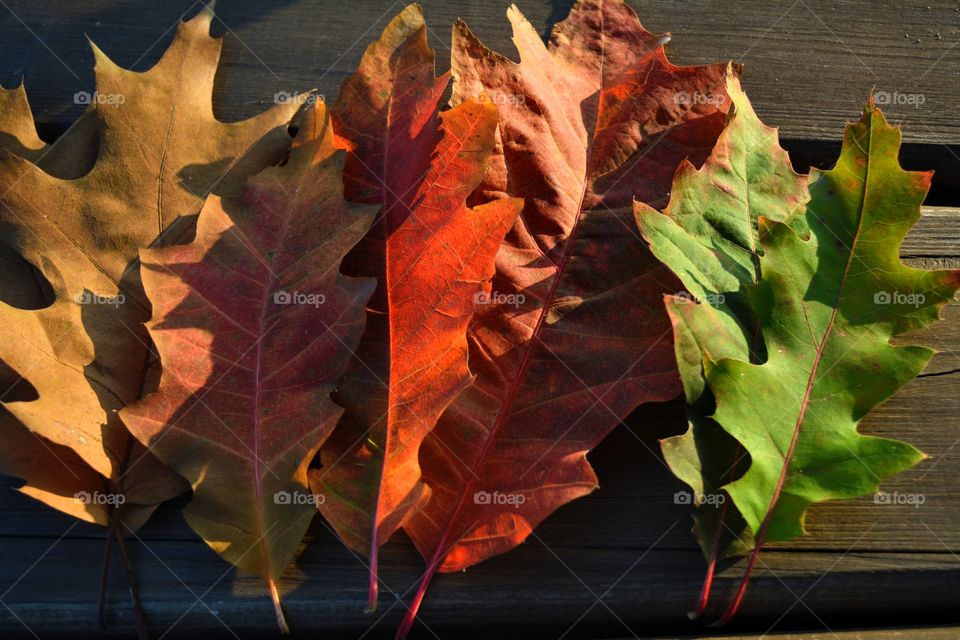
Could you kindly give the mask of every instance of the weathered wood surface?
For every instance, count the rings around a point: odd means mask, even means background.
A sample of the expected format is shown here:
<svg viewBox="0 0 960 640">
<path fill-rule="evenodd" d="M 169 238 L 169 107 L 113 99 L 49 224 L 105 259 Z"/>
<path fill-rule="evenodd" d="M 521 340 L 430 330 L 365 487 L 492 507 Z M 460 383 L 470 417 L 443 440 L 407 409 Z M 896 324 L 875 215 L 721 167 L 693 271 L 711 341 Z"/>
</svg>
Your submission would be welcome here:
<svg viewBox="0 0 960 640">
<path fill-rule="evenodd" d="M 703 561 L 689 533 L 689 507 L 675 503 L 674 493 L 684 488 L 667 472 L 657 452 L 657 439 L 683 429 L 682 406 L 674 402 L 640 409 L 591 456 L 601 479 L 601 490 L 558 511 L 524 546 L 463 573 L 439 576 L 424 607 L 418 637 L 532 637 L 600 637 L 704 632 L 702 627 L 684 618 L 702 579 Z M 933 454 L 930 460 L 884 484 L 884 491 L 923 497 L 921 506 L 881 504 L 871 497 L 813 507 L 808 522 L 811 536 L 789 544 L 773 545 L 765 554 L 735 629 L 757 633 L 794 628 L 828 629 L 901 624 L 907 620 L 941 624 L 960 621 L 960 393 L 960 304 L 953 304 L 941 324 L 920 334 L 923 341 L 941 349 L 925 373 L 864 420 L 863 432 L 902 438 Z M 101 529 L 75 522 L 12 491 L 0 491 L 0 568 L 0 630 L 29 637 L 26 627 L 46 639 L 96 631 L 96 594 L 103 542 Z M 238 575 L 189 531 L 176 504 L 165 506 L 131 544 L 150 621 L 158 636 L 186 637 L 199 632 L 216 637 L 271 637 L 272 610 L 261 581 Z M 370 617 L 362 613 L 365 596 L 365 564 L 340 545 L 318 517 L 296 568 L 288 571 L 281 584 L 291 625 L 305 636 L 320 631 L 327 637 L 389 638 L 404 608 L 387 593 L 381 612 Z M 383 579 L 394 594 L 406 595 L 422 572 L 422 562 L 404 536 L 398 536 L 382 553 Z M 126 638 L 133 625 L 121 578 L 114 574 L 110 600 L 113 636 Z M 904 245 L 904 256 L 922 246 L 937 252 L 936 234 L 920 225 Z M 732 590 L 744 564 L 725 566 L 718 579 L 717 602 Z M 910 261 L 916 264 L 958 266 L 958 260 L 926 257 Z"/>
<path fill-rule="evenodd" d="M 667 0 L 649 0 L 636 5 L 648 30 L 672 33 L 671 53 L 678 63 L 694 64 L 732 58 L 746 64 L 746 87 L 761 116 L 780 125 L 786 137 L 802 139 L 839 139 L 844 122 L 852 118 L 872 87 L 886 95 L 923 96 L 923 104 L 890 105 L 889 114 L 906 125 L 906 139 L 915 142 L 960 144 L 957 109 L 960 98 L 960 12 L 955 1 L 912 0 L 900 2 L 758 0 L 678 2 Z M 336 96 L 340 83 L 355 67 L 365 46 L 403 5 L 403 0 L 352 0 L 347 4 L 324 0 L 220 0 L 216 31 L 232 34 L 225 51 L 217 110 L 226 120 L 252 114 L 277 91 L 300 91 L 316 88 L 329 97 Z M 0 78 L 6 86 L 24 76 L 35 107 L 45 120 L 78 114 L 72 103 L 73 91 L 92 88 L 91 57 L 84 33 L 122 65 L 145 69 L 154 63 L 172 36 L 172 28 L 181 15 L 197 11 L 197 0 L 91 0 L 71 3 L 33 0 L 6 0 L 0 10 L 0 37 L 4 38 Z M 430 25 L 432 43 L 445 63 L 452 21 L 461 16 L 487 44 L 515 58 L 505 13 L 512 0 L 421 0 Z M 564 17 L 573 0 L 521 0 L 517 3 L 534 25 L 545 26 Z"/>
<path fill-rule="evenodd" d="M 845 122 L 855 118 L 871 89 L 892 103 L 883 107 L 890 118 L 904 125 L 906 165 L 917 168 L 937 168 L 935 191 L 960 187 L 960 7 L 955 0 L 891 2 L 785 0 L 695 1 L 650 0 L 637 7 L 645 26 L 652 31 L 673 33 L 669 54 L 679 64 L 695 64 L 730 59 L 745 63 L 745 86 L 761 117 L 778 126 L 799 163 L 823 165 L 832 159 Z M 316 89 L 332 101 L 343 79 L 354 70 L 362 51 L 406 0 L 352 0 L 347 4 L 323 0 L 220 0 L 213 30 L 227 36 L 214 108 L 222 119 L 233 120 L 254 114 L 273 100 L 274 93 Z M 198 11 L 199 0 L 89 0 L 69 3 L 52 0 L 7 0 L 0 8 L 0 82 L 9 87 L 24 79 L 38 119 L 60 130 L 83 110 L 72 99 L 76 91 L 93 89 L 92 62 L 87 35 L 120 64 L 141 70 L 151 67 L 170 41 L 178 18 Z M 422 0 L 442 69 L 447 66 L 451 21 L 462 17 L 486 44 L 516 59 L 505 11 L 512 0 Z M 565 16 L 573 0 L 522 0 L 517 3 L 534 25 L 544 28 Z"/>
<path fill-rule="evenodd" d="M 881 629 L 844 632 L 836 632 L 789 634 L 769 634 L 764 636 L 770 640 L 933 640 L 956 640 L 960 635 L 960 627 L 942 627 L 940 628 L 923 628 Z M 722 640 L 748 640 L 757 636 L 736 636 L 724 635 Z M 698 636 L 696 640 L 721 640 L 719 636 Z"/>
<path fill-rule="evenodd" d="M 666 470 L 657 452 L 657 439 L 683 430 L 682 406 L 675 402 L 640 409 L 591 456 L 603 485 L 599 491 L 558 511 L 521 548 L 462 573 L 438 577 L 425 604 L 417 637 L 463 638 L 600 637 L 710 635 L 684 617 L 699 588 L 704 562 L 689 533 L 689 508 L 673 500 L 682 487 Z M 864 3 L 860 2 L 673 2 L 657 0 L 643 4 L 641 15 L 649 29 L 673 31 L 672 57 L 683 64 L 733 58 L 747 63 L 746 85 L 763 118 L 780 126 L 797 165 L 830 165 L 845 121 L 853 118 L 869 89 L 925 96 L 923 106 L 891 106 L 886 113 L 905 126 L 905 165 L 939 170 L 933 202 L 956 206 L 960 172 L 960 6 L 957 2 Z M 953 304 L 940 324 L 917 335 L 939 351 L 925 373 L 864 421 L 863 432 L 905 439 L 931 454 L 931 459 L 883 486 L 886 492 L 923 496 L 922 506 L 879 504 L 872 497 L 813 507 L 808 522 L 811 536 L 766 552 L 734 632 L 960 623 L 960 305 Z M 365 46 L 403 4 L 374 0 L 334 3 L 327 0 L 220 0 L 219 33 L 230 31 L 215 104 L 220 116 L 228 121 L 260 111 L 276 92 L 315 88 L 331 98 Z M 86 32 L 122 65 L 149 68 L 169 41 L 177 17 L 197 10 L 190 0 L 60 3 L 35 0 L 5 0 L 0 7 L 0 81 L 8 87 L 24 76 L 35 112 L 54 132 L 79 113 L 71 95 L 92 88 Z M 70 520 L 9 489 L 13 481 L 0 479 L 0 631 L 3 637 L 78 637 L 97 634 L 96 599 L 103 543 L 100 529 Z M 131 545 L 154 637 L 272 637 L 273 613 L 262 583 L 237 574 L 191 533 L 175 504 L 164 507 Z M 380 613 L 365 616 L 365 565 L 337 542 L 318 517 L 296 569 L 289 570 L 282 584 L 291 625 L 304 637 L 390 638 L 403 609 L 386 593 Z M 422 0 L 442 60 L 452 19 L 463 16 L 489 45 L 512 53 L 504 11 L 510 0 Z M 932 206 L 901 248 L 905 260 L 926 267 L 960 267 L 960 217 L 955 210 Z M 392 591 L 403 596 L 419 577 L 423 563 L 401 535 L 383 551 L 383 578 Z M 133 626 L 123 581 L 115 570 L 110 588 L 111 636 L 130 637 Z M 839 638 L 959 638 L 960 629 L 838 633 Z M 535 25 L 562 18 L 571 2 L 519 2 Z M 743 562 L 723 567 L 715 598 L 720 606 L 742 571 Z"/>
</svg>

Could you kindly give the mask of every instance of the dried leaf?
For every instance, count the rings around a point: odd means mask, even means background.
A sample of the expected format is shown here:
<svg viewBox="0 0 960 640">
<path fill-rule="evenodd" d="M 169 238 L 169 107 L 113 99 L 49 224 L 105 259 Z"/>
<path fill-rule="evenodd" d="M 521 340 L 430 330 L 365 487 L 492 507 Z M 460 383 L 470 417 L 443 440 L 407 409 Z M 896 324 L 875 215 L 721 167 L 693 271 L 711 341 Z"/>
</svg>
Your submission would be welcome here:
<svg viewBox="0 0 960 640">
<path fill-rule="evenodd" d="M 188 245 L 142 250 L 144 286 L 155 311 L 148 327 L 164 366 L 158 390 L 120 413 L 129 430 L 158 457 L 191 482 L 195 495 L 184 513 L 189 523 L 214 550 L 246 572 L 257 574 L 268 582 L 284 629 L 276 580 L 291 560 L 316 510 L 307 482 L 307 466 L 343 411 L 329 399 L 364 329 L 364 308 L 374 282 L 342 276 L 340 261 L 369 228 L 375 211 L 371 207 L 348 206 L 342 197 L 342 154 L 336 154 L 324 106 L 317 102 L 297 137 L 297 144 L 284 167 L 268 168 L 250 180 L 241 198 L 210 197 L 200 214 L 196 239 Z"/>
<path fill-rule="evenodd" d="M 380 39 L 369 47 L 357 73 L 347 80 L 333 112 L 336 132 L 347 149 L 346 191 L 351 199 L 381 205 L 378 224 L 347 260 L 345 271 L 379 279 L 364 337 L 337 397 L 348 413 L 320 454 L 323 467 L 311 475 L 313 489 L 326 498 L 318 507 L 348 546 L 371 557 L 369 609 L 377 607 L 377 550 L 428 497 L 418 462 L 419 445 L 448 404 L 472 381 L 467 368 L 466 328 L 493 275 L 495 253 L 520 209 L 521 201 L 506 199 L 470 209 L 464 202 L 481 181 L 494 143 L 497 116 L 493 105 L 467 102 L 438 116 L 437 109 L 449 76 L 434 77 L 434 53 L 426 45 L 426 30 L 420 8 L 412 4 L 391 22 Z"/>
<path fill-rule="evenodd" d="M 470 367 L 478 379 L 446 412 L 420 451 L 426 480 L 434 497 L 405 527 L 427 561 L 427 575 L 399 634 L 406 634 L 434 571 L 457 571 L 518 545 L 554 509 L 595 489 L 598 483 L 585 455 L 640 403 L 667 399 L 679 393 L 668 319 L 662 311 L 661 294 L 678 286 L 643 245 L 632 219 L 632 199 L 655 203 L 665 200 L 676 165 L 685 158 L 702 163 L 722 129 L 729 102 L 724 89 L 728 66 L 676 67 L 666 60 L 662 45 L 667 40 L 647 32 L 629 7 L 620 1 L 581 0 L 554 30 L 549 48 L 515 7 L 508 12 L 521 62 L 516 64 L 485 48 L 460 22 L 455 27 L 453 48 L 454 102 L 485 94 L 498 110 L 500 140 L 485 180 L 471 201 L 488 203 L 506 194 L 526 198 L 524 210 L 499 251 L 491 298 L 470 326 Z"/>
<path fill-rule="evenodd" d="M 55 299 L 42 309 L 19 309 L 0 303 L 0 358 L 32 384 L 38 395 L 33 401 L 5 401 L 4 407 L 35 434 L 76 451 L 91 468 L 111 481 L 112 492 L 126 492 L 151 507 L 183 490 L 182 481 L 158 465 L 145 450 L 129 438 L 115 411 L 136 400 L 152 385 L 148 340 L 141 324 L 149 315 L 139 278 L 138 248 L 176 240 L 190 232 L 192 219 L 208 191 L 234 191 L 251 172 L 280 158 L 290 142 L 285 128 L 297 105 L 281 105 L 242 123 L 220 124 L 212 112 L 212 92 L 221 43 L 208 35 L 213 10 L 207 8 L 189 22 L 182 23 L 169 49 L 154 67 L 143 74 L 119 68 L 94 46 L 98 98 L 95 111 L 101 137 L 99 155 L 89 173 L 70 179 L 83 160 L 59 159 L 57 176 L 8 151 L 0 155 L 0 214 L 6 230 L 2 237 L 26 262 L 37 267 L 51 287 Z M 40 163 L 40 149 L 19 115 L 7 120 L 8 126 Z M 13 102 L 22 112 L 26 103 L 13 94 Z M 145 489 L 135 496 L 132 487 Z"/>
</svg>

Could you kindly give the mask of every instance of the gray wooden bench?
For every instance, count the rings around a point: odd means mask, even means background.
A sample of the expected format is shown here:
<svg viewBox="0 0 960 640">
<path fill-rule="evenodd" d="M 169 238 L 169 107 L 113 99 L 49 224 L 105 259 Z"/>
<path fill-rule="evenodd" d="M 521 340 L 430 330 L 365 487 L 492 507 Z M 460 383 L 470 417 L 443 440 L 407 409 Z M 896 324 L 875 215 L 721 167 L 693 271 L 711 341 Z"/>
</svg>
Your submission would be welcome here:
<svg viewBox="0 0 960 640">
<path fill-rule="evenodd" d="M 893 3 L 737 0 L 684 2 L 652 0 L 638 8 L 648 30 L 672 32 L 671 58 L 685 65 L 732 58 L 746 64 L 744 84 L 762 119 L 778 126 L 799 170 L 834 163 L 845 121 L 856 118 L 869 91 L 923 97 L 923 104 L 886 105 L 887 117 L 904 125 L 903 163 L 909 168 L 937 170 L 928 210 L 903 247 L 902 255 L 911 265 L 960 267 L 960 209 L 960 161 L 960 5 L 955 0 Z M 684 429 L 681 403 L 643 407 L 591 455 L 603 488 L 555 513 L 522 547 L 463 572 L 436 578 L 415 631 L 417 638 L 634 637 L 708 636 L 713 632 L 685 617 L 700 587 L 705 564 L 690 534 L 690 508 L 674 503 L 673 494 L 683 488 L 662 465 L 656 440 Z M 940 351 L 923 374 L 865 420 L 862 431 L 907 440 L 931 455 L 931 459 L 884 485 L 884 490 L 924 495 L 922 506 L 876 504 L 872 497 L 815 507 L 808 518 L 810 537 L 766 550 L 738 620 L 725 631 L 746 638 L 769 632 L 794 632 L 784 638 L 901 639 L 960 639 L 960 583 L 960 305 L 952 305 L 942 322 L 919 337 Z M 215 106 L 220 119 L 234 120 L 262 110 L 276 92 L 316 89 L 332 100 L 367 44 L 403 5 L 383 0 L 220 0 L 216 30 L 227 35 Z M 1 0 L 0 5 L 0 81 L 10 87 L 23 77 L 43 135 L 53 137 L 80 113 L 72 93 L 92 89 L 92 57 L 82 34 L 87 34 L 120 64 L 142 70 L 154 63 L 171 38 L 176 19 L 199 8 L 192 0 L 97 0 L 63 3 L 52 0 Z M 103 530 L 68 519 L 11 490 L 16 481 L 0 480 L 0 637 L 97 637 L 97 597 L 103 547 Z M 273 611 L 261 581 L 237 574 L 191 532 L 175 504 L 165 506 L 130 544 L 153 637 L 275 637 Z M 384 547 L 381 562 L 386 589 L 379 613 L 365 615 L 366 569 L 317 519 L 299 561 L 280 584 L 294 635 L 321 638 L 391 638 L 404 606 L 398 602 L 418 579 L 424 563 L 401 535 Z M 441 61 L 447 58 L 450 22 L 462 16 L 488 45 L 514 56 L 504 13 L 509 0 L 422 0 Z M 133 619 L 121 573 L 111 576 L 109 637 L 132 637 Z M 521 8 L 534 24 L 544 26 L 565 16 L 570 0 L 520 0 Z M 714 598 L 721 603 L 734 587 L 743 563 L 721 570 Z"/>
</svg>

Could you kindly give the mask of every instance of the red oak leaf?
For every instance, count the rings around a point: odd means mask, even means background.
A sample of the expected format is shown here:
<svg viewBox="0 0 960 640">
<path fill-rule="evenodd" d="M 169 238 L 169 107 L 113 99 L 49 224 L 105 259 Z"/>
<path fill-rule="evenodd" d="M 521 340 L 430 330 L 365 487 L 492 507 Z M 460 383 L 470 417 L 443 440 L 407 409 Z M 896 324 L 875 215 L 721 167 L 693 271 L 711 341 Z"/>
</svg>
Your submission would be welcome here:
<svg viewBox="0 0 960 640">
<path fill-rule="evenodd" d="M 722 130 L 729 104 L 724 81 L 740 70 L 725 64 L 680 68 L 667 61 L 662 46 L 669 39 L 645 32 L 633 11 L 620 0 L 579 0 L 568 19 L 555 27 L 548 47 L 515 7 L 508 12 L 521 62 L 516 64 L 484 47 L 461 22 L 456 25 L 453 44 L 454 104 L 474 95 L 484 94 L 498 107 L 499 143 L 485 180 L 471 202 L 493 202 L 506 195 L 524 197 L 525 207 L 499 251 L 490 303 L 475 316 L 469 331 L 471 369 L 478 380 L 451 405 L 423 446 L 420 458 L 433 499 L 404 526 L 429 565 L 398 636 L 407 634 L 434 571 L 456 571 L 513 548 L 556 508 L 597 488 L 597 479 L 585 456 L 640 403 L 670 399 L 680 391 L 668 319 L 662 307 L 662 294 L 679 290 L 677 282 L 652 257 L 633 226 L 632 203 L 635 198 L 648 203 L 665 202 L 676 166 L 686 158 L 699 165 L 706 157 Z"/>
</svg>

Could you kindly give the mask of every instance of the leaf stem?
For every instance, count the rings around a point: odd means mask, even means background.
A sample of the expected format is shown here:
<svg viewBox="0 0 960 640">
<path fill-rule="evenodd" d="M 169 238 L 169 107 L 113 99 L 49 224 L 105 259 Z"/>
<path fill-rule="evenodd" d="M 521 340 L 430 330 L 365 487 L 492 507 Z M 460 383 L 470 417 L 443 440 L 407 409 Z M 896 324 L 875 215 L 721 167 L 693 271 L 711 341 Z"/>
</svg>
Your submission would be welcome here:
<svg viewBox="0 0 960 640">
<path fill-rule="evenodd" d="M 720 536 L 715 537 L 704 580 L 695 608 L 687 614 L 691 620 L 695 620 L 702 616 L 707 607 L 712 589 L 713 581 L 718 555 Z M 725 514 L 721 514 L 721 523 L 724 515 Z"/>
<path fill-rule="evenodd" d="M 290 630 L 285 618 L 285 617 L 282 607 L 281 599 L 276 580 L 271 576 L 267 581 L 275 611 L 277 622 L 281 633 L 285 635 L 289 634 Z"/>
<path fill-rule="evenodd" d="M 687 614 L 690 619 L 695 620 L 704 614 L 709 603 L 713 582 L 724 530 L 726 526 L 726 520 L 729 510 L 730 499 L 729 494 L 720 508 L 716 533 L 714 538 L 706 574 L 701 592 L 694 610 Z M 726 476 L 726 484 L 731 483 L 740 459 L 742 448 L 741 444 L 737 442 L 734 456 L 734 463 L 728 470 Z"/>
<path fill-rule="evenodd" d="M 747 565 L 733 601 L 731 603 L 720 619 L 709 625 L 712 627 L 720 627 L 726 625 L 736 614 L 741 604 L 747 589 L 756 562 L 759 556 L 761 544 L 759 540 L 751 552 Z"/>
<path fill-rule="evenodd" d="M 438 547 L 438 551 L 431 560 L 430 565 L 421 580 L 410 606 L 407 611 L 395 635 L 395 640 L 404 640 L 411 630 L 430 583 L 442 556 L 440 552 L 442 548 Z"/>
<path fill-rule="evenodd" d="M 113 532 L 121 557 L 121 562 L 127 578 L 129 591 L 133 605 L 136 620 L 138 640 L 149 640 L 148 628 L 140 597 L 135 574 L 128 556 L 124 538 L 117 519 L 119 513 L 114 509 L 110 522 L 110 527 Z"/>
<path fill-rule="evenodd" d="M 370 557 L 368 601 L 365 610 L 366 613 L 372 613 L 376 611 L 378 606 L 378 592 L 379 588 L 378 575 L 378 554 L 379 556 L 378 524 L 374 519 L 371 550 Z"/>
<path fill-rule="evenodd" d="M 112 548 L 114 539 L 113 532 L 108 528 L 105 538 L 105 545 L 99 598 L 98 615 L 98 625 L 101 632 L 106 631 L 108 626 L 106 615 L 106 601 L 108 586 L 108 581 L 111 562 Z"/>
</svg>

